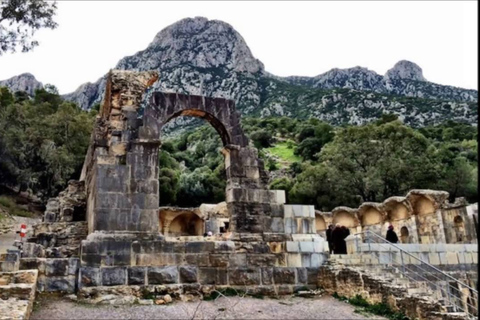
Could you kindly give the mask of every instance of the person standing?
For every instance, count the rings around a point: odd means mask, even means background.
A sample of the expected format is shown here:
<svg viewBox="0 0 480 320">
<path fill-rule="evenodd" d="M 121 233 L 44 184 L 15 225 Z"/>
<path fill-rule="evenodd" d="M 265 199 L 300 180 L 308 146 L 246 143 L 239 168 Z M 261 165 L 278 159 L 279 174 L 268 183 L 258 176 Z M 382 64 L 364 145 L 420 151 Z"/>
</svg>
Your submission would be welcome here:
<svg viewBox="0 0 480 320">
<path fill-rule="evenodd" d="M 398 243 L 398 237 L 394 230 L 394 229 L 393 225 L 389 225 L 388 230 L 386 234 L 386 240 L 392 243 Z"/>
<path fill-rule="evenodd" d="M 332 254 L 333 252 L 333 245 L 332 236 L 333 226 L 331 223 L 328 227 L 328 229 L 326 231 L 326 237 L 329 248 L 329 253 Z"/>
</svg>

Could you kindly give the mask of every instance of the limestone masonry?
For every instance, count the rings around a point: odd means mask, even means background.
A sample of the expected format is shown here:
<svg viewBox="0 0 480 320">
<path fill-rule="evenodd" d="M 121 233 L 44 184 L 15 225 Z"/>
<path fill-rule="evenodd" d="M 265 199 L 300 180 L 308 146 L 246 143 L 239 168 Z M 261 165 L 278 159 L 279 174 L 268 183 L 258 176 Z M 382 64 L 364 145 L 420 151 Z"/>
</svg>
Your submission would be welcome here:
<svg viewBox="0 0 480 320">
<path fill-rule="evenodd" d="M 373 302 L 398 299 L 398 306 L 388 303 L 394 308 L 406 307 L 408 316 L 425 319 L 450 319 L 445 308 L 417 299 L 405 297 L 409 291 L 388 291 L 381 282 L 371 281 L 367 288 L 366 277 L 352 271 L 353 266 L 386 263 L 379 251 L 360 254 L 348 246 L 353 258 L 329 256 L 324 232 L 329 224 L 339 223 L 348 227 L 352 234 L 370 230 L 384 236 L 388 223 L 393 224 L 403 244 L 470 244 L 469 250 L 477 250 L 476 229 L 478 213 L 460 199 L 453 204 L 447 203 L 448 194 L 442 191 L 412 190 L 404 197 L 389 198 L 382 203 L 364 203 L 358 209 L 339 207 L 328 213 L 315 211 L 313 206 L 285 204 L 285 192 L 281 190 L 268 190 L 268 175 L 256 149 L 251 146 L 241 127 L 239 114 L 232 101 L 218 98 L 157 92 L 151 93 L 144 109 L 140 107 L 146 96 L 146 90 L 158 80 L 157 73 L 112 70 L 107 79 L 105 97 L 99 113 L 79 181 L 70 181 L 67 189 L 48 202 L 42 223 L 35 226 L 33 236 L 24 246 L 21 253 L 9 252 L 0 263 L 1 271 L 16 272 L 20 269 L 35 275 L 33 291 L 76 293 L 82 300 L 112 303 L 133 302 L 154 293 L 168 295 L 178 299 L 209 295 L 212 291 L 227 287 L 258 295 L 284 295 L 321 286 L 329 292 L 349 293 L 345 284 L 358 283 L 358 278 L 365 277 L 360 287 L 350 286 Z M 203 118 L 215 128 L 222 140 L 227 182 L 225 202 L 215 205 L 205 204 L 197 208 L 181 208 L 159 207 L 158 155 L 161 144 L 161 129 L 172 119 L 184 115 Z M 451 263 L 449 252 L 444 252 L 449 265 L 461 265 L 464 271 L 472 270 L 478 263 L 470 251 L 457 255 L 457 264 Z M 431 263 L 441 265 L 442 255 L 438 252 L 432 258 Z M 469 272 L 467 279 L 475 287 L 477 277 Z M 10 279 L 13 275 L 2 273 L 0 279 Z M 380 290 L 382 294 L 372 295 L 374 290 Z M 202 236 L 212 230 L 213 236 Z M 31 293 L 27 301 L 34 301 Z M 25 313 L 28 318 L 30 304 Z"/>
</svg>

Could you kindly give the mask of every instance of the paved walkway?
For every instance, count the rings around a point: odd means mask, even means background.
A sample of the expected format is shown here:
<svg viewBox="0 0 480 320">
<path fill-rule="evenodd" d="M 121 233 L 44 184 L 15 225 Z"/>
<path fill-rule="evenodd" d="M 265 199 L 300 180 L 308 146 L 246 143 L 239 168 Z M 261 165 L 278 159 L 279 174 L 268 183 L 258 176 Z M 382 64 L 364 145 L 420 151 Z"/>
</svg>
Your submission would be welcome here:
<svg viewBox="0 0 480 320">
<path fill-rule="evenodd" d="M 104 305 L 89 305 L 76 303 L 65 300 L 46 298 L 39 298 L 30 320 L 47 319 L 161 319 L 287 319 L 386 319 L 378 316 L 355 313 L 355 307 L 328 296 L 314 298 L 303 298 L 297 297 L 281 299 L 260 299 L 235 297 L 219 298 L 215 301 L 189 302 L 177 302 L 167 305 L 124 305 L 120 306 Z"/>
</svg>

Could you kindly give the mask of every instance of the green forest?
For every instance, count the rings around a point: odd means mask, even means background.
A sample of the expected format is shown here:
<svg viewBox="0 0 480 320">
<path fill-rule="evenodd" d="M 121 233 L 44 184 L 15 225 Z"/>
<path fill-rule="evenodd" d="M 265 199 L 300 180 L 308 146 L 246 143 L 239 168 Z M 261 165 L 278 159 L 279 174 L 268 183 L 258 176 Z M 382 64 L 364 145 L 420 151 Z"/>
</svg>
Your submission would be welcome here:
<svg viewBox="0 0 480 320">
<path fill-rule="evenodd" d="M 339 205 L 356 206 L 365 201 L 382 201 L 391 196 L 403 196 L 411 189 L 429 188 L 448 191 L 452 200 L 456 197 L 465 196 L 469 202 L 477 202 L 477 172 L 478 164 L 477 141 L 477 126 L 447 121 L 440 125 L 417 128 L 406 126 L 393 115 L 385 113 L 380 119 L 367 125 L 335 127 L 316 119 L 301 120 L 284 117 L 256 118 L 242 117 L 242 125 L 252 144 L 259 149 L 259 156 L 264 159 L 266 169 L 275 173 L 269 188 L 286 190 L 289 203 L 313 204 L 319 210 L 328 211 Z M 47 86 L 30 97 L 22 92 L 11 93 L 7 88 L 0 88 L 0 185 L 19 191 L 28 190 L 45 201 L 66 187 L 68 180 L 79 177 L 97 111 L 83 111 L 74 104 L 63 100 L 53 86 Z M 188 207 L 225 201 L 225 174 L 221 141 L 217 132 L 206 122 L 200 127 L 177 134 L 164 135 L 159 158 L 160 204 Z"/>
</svg>

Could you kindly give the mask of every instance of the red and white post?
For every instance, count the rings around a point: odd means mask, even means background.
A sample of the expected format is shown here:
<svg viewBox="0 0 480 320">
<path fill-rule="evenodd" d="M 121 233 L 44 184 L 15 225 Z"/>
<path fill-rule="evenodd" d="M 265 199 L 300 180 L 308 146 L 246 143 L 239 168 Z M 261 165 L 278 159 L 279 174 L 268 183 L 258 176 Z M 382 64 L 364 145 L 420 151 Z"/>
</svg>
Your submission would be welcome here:
<svg viewBox="0 0 480 320">
<path fill-rule="evenodd" d="M 25 237 L 27 232 L 26 227 L 27 229 L 26 224 L 21 224 L 20 233 L 21 240 L 23 243 L 23 238 Z"/>
</svg>

